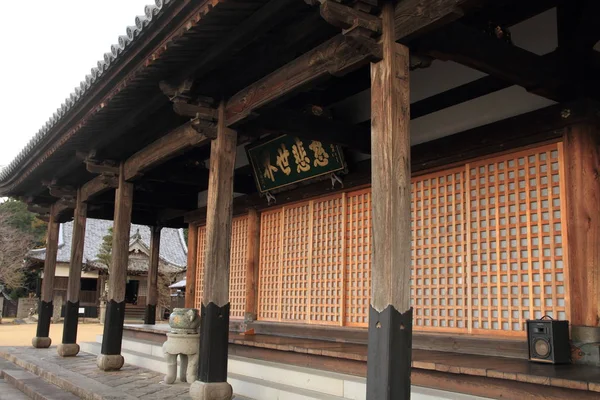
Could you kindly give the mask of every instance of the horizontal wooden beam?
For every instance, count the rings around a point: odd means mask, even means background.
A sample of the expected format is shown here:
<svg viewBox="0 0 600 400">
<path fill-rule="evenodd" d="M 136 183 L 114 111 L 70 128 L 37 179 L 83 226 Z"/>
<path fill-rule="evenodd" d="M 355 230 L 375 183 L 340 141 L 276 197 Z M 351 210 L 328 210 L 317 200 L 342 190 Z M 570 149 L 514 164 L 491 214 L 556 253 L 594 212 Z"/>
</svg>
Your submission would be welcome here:
<svg viewBox="0 0 600 400">
<path fill-rule="evenodd" d="M 305 87 L 327 77 L 344 75 L 365 65 L 373 59 L 373 54 L 360 48 L 360 44 L 350 37 L 339 34 L 294 60 L 235 94 L 228 101 L 226 107 L 226 126 L 233 126 L 250 117 L 262 107 L 279 101 Z"/>
<path fill-rule="evenodd" d="M 137 179 L 145 172 L 167 161 L 191 148 L 209 143 L 210 139 L 205 135 L 198 133 L 190 121 L 172 131 L 149 145 L 132 156 L 125 162 L 125 180 L 129 181 Z"/>
<path fill-rule="evenodd" d="M 111 189 L 114 189 L 118 187 L 118 180 L 114 177 L 110 177 L 101 175 L 84 184 L 81 188 L 82 201 L 87 202 L 92 198 L 105 192 Z"/>
<path fill-rule="evenodd" d="M 410 107 L 410 113 L 411 119 L 415 119 L 477 98 L 512 86 L 513 84 L 492 76 L 486 76 L 459 86 L 429 97 L 412 103 Z"/>
<path fill-rule="evenodd" d="M 342 121 L 331 119 L 305 112 L 280 108 L 261 115 L 259 119 L 252 121 L 244 126 L 244 131 L 251 130 L 256 130 L 262 133 L 270 133 L 287 134 L 313 140 L 320 140 L 345 146 L 366 153 L 370 153 L 370 137 L 369 132 L 362 128 Z"/>
<path fill-rule="evenodd" d="M 450 22 L 454 21 L 463 16 L 463 12 L 462 8 L 466 6 L 485 3 L 487 1 L 481 0 L 476 2 L 472 0 L 402 0 L 396 5 L 395 14 L 395 32 L 396 40 L 405 42 L 425 32 L 430 31 Z"/>
<path fill-rule="evenodd" d="M 444 29 L 425 36 L 414 43 L 414 47 L 417 52 L 426 54 L 442 60 L 450 60 L 478 70 L 513 84 L 521 86 L 532 92 L 556 101 L 560 100 L 559 92 L 560 82 L 557 78 L 558 72 L 551 60 L 505 42 L 474 28 L 457 23 L 453 23 Z"/>
</svg>

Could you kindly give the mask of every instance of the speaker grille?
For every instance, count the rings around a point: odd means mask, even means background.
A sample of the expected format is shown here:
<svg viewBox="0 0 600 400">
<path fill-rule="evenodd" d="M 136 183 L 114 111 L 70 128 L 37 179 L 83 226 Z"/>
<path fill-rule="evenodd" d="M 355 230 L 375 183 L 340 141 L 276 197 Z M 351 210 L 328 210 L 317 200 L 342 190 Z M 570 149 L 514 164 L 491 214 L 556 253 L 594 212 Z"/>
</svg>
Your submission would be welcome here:
<svg viewBox="0 0 600 400">
<path fill-rule="evenodd" d="M 534 357 L 539 358 L 547 358 L 550 356 L 551 350 L 551 346 L 548 340 L 544 338 L 536 338 L 533 343 Z"/>
</svg>

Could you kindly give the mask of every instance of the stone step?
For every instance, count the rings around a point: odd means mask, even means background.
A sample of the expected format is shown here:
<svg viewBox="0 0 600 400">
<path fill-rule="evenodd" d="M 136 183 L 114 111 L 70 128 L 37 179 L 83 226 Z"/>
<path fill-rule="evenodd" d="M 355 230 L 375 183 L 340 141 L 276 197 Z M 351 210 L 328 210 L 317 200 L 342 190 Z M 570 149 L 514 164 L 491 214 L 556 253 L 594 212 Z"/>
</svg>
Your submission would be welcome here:
<svg viewBox="0 0 600 400">
<path fill-rule="evenodd" d="M 345 400 L 346 398 L 327 394 L 283 384 L 233 373 L 228 373 L 228 382 L 234 387 L 236 391 L 257 399 L 272 400 L 278 400 L 282 399 L 289 400 Z"/>
<path fill-rule="evenodd" d="M 69 392 L 67 392 L 52 384 L 46 381 L 40 377 L 21 368 L 11 363 L 9 367 L 3 366 L 0 371 L 0 375 L 6 383 L 11 385 L 13 390 L 12 396 L 5 397 L 8 400 L 26 399 L 39 400 L 79 400 L 80 398 Z M 4 393 L 0 388 L 0 399 L 4 400 Z M 13 392 L 18 389 L 20 393 Z M 19 397 L 19 393 L 23 396 Z"/>
<path fill-rule="evenodd" d="M 2 378 L 0 378 L 0 400 L 30 400 L 30 398 L 18 389 L 6 381 Z"/>
</svg>

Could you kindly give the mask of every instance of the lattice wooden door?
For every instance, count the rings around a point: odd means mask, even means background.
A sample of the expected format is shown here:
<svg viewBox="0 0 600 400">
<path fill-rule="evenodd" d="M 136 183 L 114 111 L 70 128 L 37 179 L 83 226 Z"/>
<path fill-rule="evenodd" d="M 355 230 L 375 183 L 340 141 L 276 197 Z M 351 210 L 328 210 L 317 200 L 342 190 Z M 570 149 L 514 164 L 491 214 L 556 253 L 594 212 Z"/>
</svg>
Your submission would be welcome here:
<svg viewBox="0 0 600 400">
<path fill-rule="evenodd" d="M 245 314 L 246 294 L 246 279 L 248 232 L 248 216 L 242 216 L 232 219 L 232 226 L 231 250 L 230 263 L 230 284 L 229 297 L 231 310 L 230 315 L 230 319 L 243 319 Z M 197 268 L 196 289 L 196 307 L 200 308 L 202 299 L 206 238 L 206 228 L 203 226 L 198 228 Z"/>
</svg>

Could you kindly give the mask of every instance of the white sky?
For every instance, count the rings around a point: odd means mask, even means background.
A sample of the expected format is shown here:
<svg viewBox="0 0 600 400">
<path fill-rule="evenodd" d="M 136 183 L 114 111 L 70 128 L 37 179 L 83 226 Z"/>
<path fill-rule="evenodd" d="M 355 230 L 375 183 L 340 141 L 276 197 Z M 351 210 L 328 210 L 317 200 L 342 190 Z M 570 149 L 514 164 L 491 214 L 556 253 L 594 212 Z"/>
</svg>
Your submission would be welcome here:
<svg viewBox="0 0 600 400">
<path fill-rule="evenodd" d="M 154 0 L 62 0 L 58 1 L 38 0 L 20 0 L 16 1 L 3 1 L 0 6 L 3 17 L 0 26 L 0 37 L 4 37 L 0 58 L 0 166 L 8 164 L 43 125 L 76 87 L 117 40 L 119 35 L 124 35 L 127 26 L 134 25 L 136 15 L 143 15 L 144 6 Z"/>
</svg>

